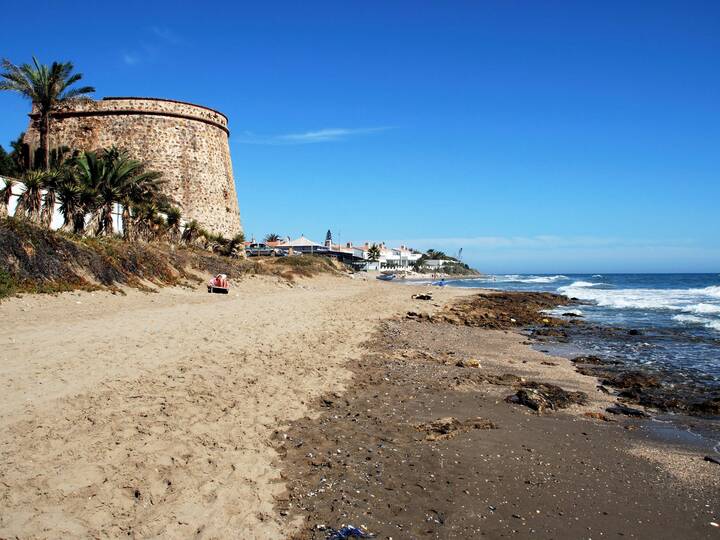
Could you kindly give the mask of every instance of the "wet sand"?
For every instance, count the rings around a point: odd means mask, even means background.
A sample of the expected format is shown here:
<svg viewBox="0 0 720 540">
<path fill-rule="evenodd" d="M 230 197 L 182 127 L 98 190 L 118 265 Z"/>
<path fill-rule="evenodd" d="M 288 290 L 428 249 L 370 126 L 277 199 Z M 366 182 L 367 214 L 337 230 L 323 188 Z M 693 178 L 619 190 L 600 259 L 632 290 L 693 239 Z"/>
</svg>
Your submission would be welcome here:
<svg viewBox="0 0 720 540">
<path fill-rule="evenodd" d="M 605 412 L 616 400 L 596 389 L 597 380 L 578 374 L 568 360 L 533 351 L 518 333 L 420 321 L 414 318 L 385 322 L 356 366 L 354 382 L 349 391 L 324 396 L 319 402 L 320 418 L 299 420 L 275 435 L 290 490 L 277 507 L 290 516 L 305 516 L 305 526 L 295 539 L 325 539 L 328 528 L 349 524 L 366 528 L 380 538 L 588 538 L 611 537 L 660 538 L 715 538 L 720 498 L 720 466 L 704 461 L 704 450 L 682 442 L 660 444 L 650 423 Z M 587 403 L 541 414 L 505 400 L 517 390 L 517 379 L 557 384 L 567 390 L 587 393 Z M 458 366 L 468 359 L 479 360 L 479 367 Z"/>
</svg>

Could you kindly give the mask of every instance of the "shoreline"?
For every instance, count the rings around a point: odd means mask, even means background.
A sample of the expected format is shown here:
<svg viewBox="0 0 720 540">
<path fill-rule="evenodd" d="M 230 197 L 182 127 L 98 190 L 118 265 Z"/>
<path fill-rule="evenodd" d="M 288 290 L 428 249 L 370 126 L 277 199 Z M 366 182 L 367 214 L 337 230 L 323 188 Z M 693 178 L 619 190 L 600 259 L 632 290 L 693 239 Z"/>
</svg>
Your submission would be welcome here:
<svg viewBox="0 0 720 540">
<path fill-rule="evenodd" d="M 306 521 L 294 540 L 320 540 L 330 529 L 346 524 L 361 525 L 379 538 L 404 537 L 453 538 L 480 533 L 488 536 L 583 537 L 590 534 L 696 538 L 706 538 L 717 524 L 720 480 L 716 465 L 702 460 L 705 450 L 675 432 L 660 434 L 654 420 L 615 416 L 604 411 L 616 398 L 596 391 L 597 378 L 577 372 L 570 360 L 532 350 L 523 332 L 466 327 L 414 317 L 385 320 L 354 372 L 353 391 L 322 396 L 315 416 L 297 421 L 277 433 L 285 478 L 292 479 L 288 496 L 279 503 L 279 510 Z M 586 393 L 588 402 L 541 414 L 507 401 L 518 387 L 518 377 Z M 547 500 L 535 492 L 549 481 L 563 491 L 550 490 Z M 479 367 L 460 365 L 469 358 L 478 359 Z M 656 499 L 643 505 L 649 491 Z M 528 464 L 526 450 L 537 459 Z M 554 434 L 549 442 L 543 433 Z"/>
<path fill-rule="evenodd" d="M 649 489 L 661 490 L 662 513 L 681 531 L 706 536 L 710 521 L 717 521 L 718 465 L 702 462 L 692 449 L 645 440 L 640 421 L 629 419 L 611 422 L 585 416 L 615 401 L 595 390 L 595 379 L 578 374 L 569 361 L 531 350 L 522 334 L 502 328 L 490 330 L 427 320 L 475 291 L 457 288 L 433 288 L 431 301 L 411 298 L 428 287 L 404 288 L 372 280 L 324 276 L 290 282 L 262 277 L 243 277 L 228 295 L 209 295 L 201 288 L 164 288 L 157 295 L 128 290 L 126 296 L 86 292 L 25 296 L 0 303 L 0 313 L 9 321 L 0 332 L 4 392 L 0 397 L 0 495 L 5 503 L 0 515 L 0 536 L 227 536 L 242 531 L 246 537 L 271 538 L 326 538 L 316 526 L 367 525 L 373 532 L 388 531 L 371 519 L 418 506 L 407 527 L 432 524 L 434 534 L 418 529 L 418 536 L 453 537 L 448 531 L 484 531 L 492 537 L 524 525 L 541 531 L 530 511 L 509 511 L 518 500 L 540 506 L 554 500 L 542 521 L 546 530 L 581 532 L 574 520 L 577 496 L 605 497 L 605 485 L 620 498 L 604 509 L 611 516 L 633 495 L 643 502 Z M 504 399 L 518 391 L 520 377 L 587 394 L 588 403 L 541 415 Z M 347 487 L 344 501 L 354 501 L 372 514 L 298 512 L 296 494 L 306 487 L 326 510 L 356 507 L 330 499 L 333 474 L 368 483 L 376 471 L 386 471 L 388 483 Z M 459 419 L 446 440 L 427 423 L 449 416 Z M 641 502 L 643 520 L 658 520 L 658 513 Z M 457 367 L 457 362 L 477 358 L 481 367 Z M 399 502 L 369 503 L 391 492 Z M 406 489 L 401 486 L 406 475 L 421 475 Z M 395 527 L 387 536 L 408 537 Z M 477 479 L 461 488 L 460 477 Z M 602 529 L 610 518 L 591 523 Z M 466 423 L 479 416 L 490 423 Z M 408 318 L 408 311 L 425 316 Z"/>
</svg>

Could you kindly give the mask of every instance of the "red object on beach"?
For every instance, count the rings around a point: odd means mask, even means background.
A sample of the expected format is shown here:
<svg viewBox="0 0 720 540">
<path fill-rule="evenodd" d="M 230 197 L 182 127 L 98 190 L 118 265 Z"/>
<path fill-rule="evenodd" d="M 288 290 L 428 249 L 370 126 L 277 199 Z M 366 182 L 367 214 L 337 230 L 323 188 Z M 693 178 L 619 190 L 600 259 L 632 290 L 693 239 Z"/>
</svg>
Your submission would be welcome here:
<svg viewBox="0 0 720 540">
<path fill-rule="evenodd" d="M 212 293 L 215 292 L 224 294 L 228 294 L 229 290 L 229 283 L 225 274 L 219 274 L 208 282 L 208 293 Z"/>
</svg>

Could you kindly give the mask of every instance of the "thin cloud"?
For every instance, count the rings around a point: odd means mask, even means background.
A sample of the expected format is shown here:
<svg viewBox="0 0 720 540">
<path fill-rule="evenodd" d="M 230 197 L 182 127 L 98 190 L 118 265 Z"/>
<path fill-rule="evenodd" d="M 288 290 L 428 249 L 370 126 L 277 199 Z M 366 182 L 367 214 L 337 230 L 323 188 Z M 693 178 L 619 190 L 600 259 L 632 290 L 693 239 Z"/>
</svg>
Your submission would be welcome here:
<svg viewBox="0 0 720 540">
<path fill-rule="evenodd" d="M 166 27 L 153 26 L 145 30 L 146 36 L 138 42 L 137 46 L 133 50 L 125 51 L 121 56 L 123 63 L 128 66 L 135 66 L 142 63 L 151 63 L 157 61 L 167 49 L 180 43 L 181 39 L 176 34 Z"/>
<path fill-rule="evenodd" d="M 132 66 L 138 63 L 139 60 L 137 56 L 133 54 L 128 53 L 124 53 L 123 52 L 122 57 L 123 62 L 127 65 Z"/>
<path fill-rule="evenodd" d="M 346 140 L 352 137 L 382 132 L 393 128 L 390 127 L 373 127 L 371 128 L 327 128 L 299 133 L 293 133 L 273 135 L 261 135 L 250 132 L 245 132 L 241 137 L 240 142 L 248 144 L 283 145 L 294 145 L 341 141 Z"/>
<path fill-rule="evenodd" d="M 168 28 L 164 27 L 152 26 L 150 29 L 155 36 L 161 40 L 171 44 L 177 44 L 180 42 L 180 38 L 173 32 Z"/>
<path fill-rule="evenodd" d="M 498 250 L 528 250 L 602 248 L 624 248 L 683 247 L 692 246 L 696 243 L 690 239 L 658 240 L 617 238 L 611 237 L 575 236 L 537 235 L 533 236 L 491 236 L 457 237 L 419 238 L 392 242 L 396 243 L 401 242 L 405 244 L 422 248 L 428 247 L 449 249 L 462 247 L 468 249 L 476 248 Z"/>
</svg>

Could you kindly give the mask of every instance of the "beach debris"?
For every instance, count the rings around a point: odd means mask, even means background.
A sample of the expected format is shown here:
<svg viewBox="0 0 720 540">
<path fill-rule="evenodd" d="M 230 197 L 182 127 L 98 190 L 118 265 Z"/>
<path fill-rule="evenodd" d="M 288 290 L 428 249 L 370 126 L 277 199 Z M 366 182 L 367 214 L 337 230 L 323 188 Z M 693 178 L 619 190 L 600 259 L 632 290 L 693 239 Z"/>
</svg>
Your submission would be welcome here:
<svg viewBox="0 0 720 540">
<path fill-rule="evenodd" d="M 705 456 L 704 458 L 704 462 L 705 461 L 720 465 L 720 458 L 719 458 L 712 456 Z"/>
<path fill-rule="evenodd" d="M 634 408 L 628 407 L 619 403 L 614 404 L 616 405 L 606 408 L 606 412 L 613 414 L 619 415 L 623 415 L 637 417 L 649 417 L 649 415 L 643 411 Z"/>
<path fill-rule="evenodd" d="M 609 375 L 603 380 L 603 384 L 623 389 L 630 388 L 656 388 L 661 386 L 658 378 L 653 375 L 639 371 L 632 370 L 613 375 Z"/>
<path fill-rule="evenodd" d="M 589 418 L 600 420 L 606 422 L 611 422 L 615 421 L 613 420 L 604 414 L 599 412 L 593 412 L 589 411 L 584 413 L 584 417 L 585 416 Z"/>
<path fill-rule="evenodd" d="M 346 525 L 337 530 L 329 527 L 325 528 L 328 533 L 326 540 L 346 540 L 352 538 L 362 538 L 360 539 L 374 538 L 374 535 L 360 528 L 350 525 Z"/>
<path fill-rule="evenodd" d="M 554 326 L 570 324 L 565 320 L 541 314 L 540 311 L 554 308 L 560 305 L 567 305 L 568 301 L 566 297 L 549 293 L 530 292 L 522 293 L 511 293 L 493 292 L 491 293 L 482 293 L 459 299 L 446 306 L 443 310 L 432 317 L 433 322 L 446 322 L 453 325 L 497 329 L 509 329 L 515 327 L 542 324 Z"/>
<path fill-rule="evenodd" d="M 580 391 L 567 391 L 556 385 L 545 383 L 540 383 L 531 381 L 521 383 L 516 393 L 506 398 L 506 402 L 524 405 L 542 414 L 545 410 L 555 410 L 568 407 L 573 404 L 586 404 L 588 395 Z"/>
<path fill-rule="evenodd" d="M 474 358 L 470 358 L 468 359 L 463 359 L 459 360 L 456 364 L 457 367 L 470 368 L 480 368 L 481 366 L 480 361 Z"/>
<path fill-rule="evenodd" d="M 408 311 L 406 317 L 407 319 L 421 321 L 427 321 L 432 322 L 432 318 L 429 314 L 425 313 L 420 313 L 412 311 Z"/>
<path fill-rule="evenodd" d="M 565 317 L 581 318 L 584 316 L 583 315 L 579 313 L 573 312 L 565 312 L 561 315 Z"/>
<path fill-rule="evenodd" d="M 419 424 L 414 427 L 419 431 L 425 432 L 427 441 L 447 440 L 452 438 L 461 433 L 476 429 L 497 429 L 497 425 L 491 421 L 481 417 L 473 418 L 461 421 L 454 417 L 444 417 L 428 423 Z"/>
<path fill-rule="evenodd" d="M 425 300 L 427 301 L 432 300 L 432 294 L 430 293 L 423 293 L 419 294 L 416 294 L 412 295 L 411 299 L 421 300 Z"/>
<path fill-rule="evenodd" d="M 612 361 L 608 361 L 596 356 L 588 355 L 590 356 L 581 356 L 571 359 L 571 362 L 576 364 L 593 365 L 605 365 L 616 362 Z"/>
<path fill-rule="evenodd" d="M 558 364 L 554 362 L 547 361 L 543 361 L 542 360 L 541 365 L 552 366 L 557 366 Z"/>
</svg>

